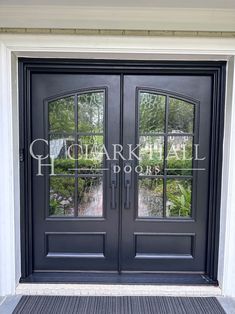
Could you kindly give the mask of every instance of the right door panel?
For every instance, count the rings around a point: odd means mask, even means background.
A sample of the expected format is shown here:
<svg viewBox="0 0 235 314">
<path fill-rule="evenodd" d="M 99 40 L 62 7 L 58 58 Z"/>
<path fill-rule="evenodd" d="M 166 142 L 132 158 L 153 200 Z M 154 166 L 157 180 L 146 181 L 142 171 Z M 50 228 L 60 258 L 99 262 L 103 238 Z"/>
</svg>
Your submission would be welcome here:
<svg viewBox="0 0 235 314">
<path fill-rule="evenodd" d="M 122 246 L 122 271 L 176 271 L 205 273 L 206 261 L 208 203 L 211 120 L 211 96 L 212 82 L 210 76 L 176 76 L 172 75 L 146 76 L 130 76 L 124 76 L 123 142 L 126 170 L 123 174 Z M 138 146 L 130 156 L 130 148 L 134 149 Z"/>
</svg>

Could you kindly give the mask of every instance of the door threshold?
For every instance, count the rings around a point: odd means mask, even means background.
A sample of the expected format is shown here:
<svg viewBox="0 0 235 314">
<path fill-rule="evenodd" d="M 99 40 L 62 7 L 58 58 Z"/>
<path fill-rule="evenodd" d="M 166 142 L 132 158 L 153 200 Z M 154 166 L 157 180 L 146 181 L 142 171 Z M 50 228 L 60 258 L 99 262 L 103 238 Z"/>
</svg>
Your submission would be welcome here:
<svg viewBox="0 0 235 314">
<path fill-rule="evenodd" d="M 144 284 L 159 285 L 218 285 L 217 281 L 213 281 L 205 275 L 199 274 L 165 273 L 124 273 L 120 274 L 116 273 L 92 272 L 36 272 L 26 278 L 21 278 L 20 283 L 51 283 L 92 284 L 114 284 L 142 285 Z"/>
<path fill-rule="evenodd" d="M 155 285 L 142 284 L 137 285 L 119 284 L 80 284 L 72 283 L 74 284 L 62 283 L 20 283 L 16 289 L 16 295 L 34 295 L 75 296 L 160 296 L 205 297 L 214 297 L 223 295 L 222 294 L 221 290 L 218 286 L 208 285 Z"/>
</svg>

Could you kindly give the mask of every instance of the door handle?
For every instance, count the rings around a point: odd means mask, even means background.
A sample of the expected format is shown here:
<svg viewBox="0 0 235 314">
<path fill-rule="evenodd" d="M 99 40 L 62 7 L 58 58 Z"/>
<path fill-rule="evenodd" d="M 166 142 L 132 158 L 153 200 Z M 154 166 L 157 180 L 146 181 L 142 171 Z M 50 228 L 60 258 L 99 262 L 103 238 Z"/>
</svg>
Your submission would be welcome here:
<svg viewBox="0 0 235 314">
<path fill-rule="evenodd" d="M 128 172 L 125 172 L 124 177 L 124 184 L 126 191 L 126 198 L 125 203 L 124 205 L 126 209 L 129 209 L 130 207 L 130 196 L 131 180 L 131 172 L 132 171 Z M 129 171 L 130 170 L 131 170 L 131 166 L 132 165 L 127 163 L 126 165 L 125 163 L 125 169 Z"/>
<path fill-rule="evenodd" d="M 117 175 L 114 171 L 114 167 L 117 165 L 115 163 L 111 163 L 110 178 L 111 195 L 111 208 L 114 209 L 116 208 L 116 199 L 115 195 L 117 184 Z"/>
</svg>

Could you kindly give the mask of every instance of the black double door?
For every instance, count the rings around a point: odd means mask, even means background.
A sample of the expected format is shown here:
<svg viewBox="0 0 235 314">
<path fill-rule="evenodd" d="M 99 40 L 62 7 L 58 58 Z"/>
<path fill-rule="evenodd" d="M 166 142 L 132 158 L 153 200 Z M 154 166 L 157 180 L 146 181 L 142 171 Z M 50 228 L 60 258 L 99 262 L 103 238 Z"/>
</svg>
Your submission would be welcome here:
<svg viewBox="0 0 235 314">
<path fill-rule="evenodd" d="M 31 120 L 32 129 L 31 148 L 35 156 L 31 158 L 31 183 L 32 197 L 33 251 L 32 268 L 33 272 L 84 271 L 106 271 L 123 272 L 127 271 L 186 272 L 206 273 L 206 267 L 208 206 L 209 202 L 208 198 L 211 124 L 211 100 L 212 80 L 210 76 L 196 75 L 134 75 L 43 73 L 38 72 L 31 75 Z"/>
</svg>

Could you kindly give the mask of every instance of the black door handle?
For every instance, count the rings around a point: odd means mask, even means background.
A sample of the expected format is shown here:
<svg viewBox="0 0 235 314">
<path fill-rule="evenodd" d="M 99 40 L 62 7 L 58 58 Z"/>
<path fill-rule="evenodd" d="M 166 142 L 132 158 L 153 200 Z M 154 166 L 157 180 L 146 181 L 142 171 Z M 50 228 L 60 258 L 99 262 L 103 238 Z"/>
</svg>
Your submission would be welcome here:
<svg viewBox="0 0 235 314">
<path fill-rule="evenodd" d="M 131 180 L 131 164 L 127 164 L 129 163 L 125 164 L 125 169 L 124 180 L 124 184 L 126 191 L 126 198 L 125 203 L 124 205 L 126 209 L 129 209 L 130 207 L 130 196 Z"/>
<path fill-rule="evenodd" d="M 116 199 L 115 195 L 117 184 L 117 175 L 114 170 L 114 169 L 116 165 L 117 164 L 113 163 L 111 165 L 110 175 L 110 179 L 111 195 L 111 208 L 114 209 L 116 208 Z"/>
</svg>

